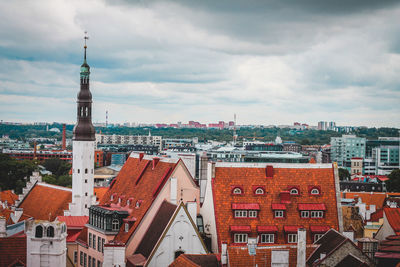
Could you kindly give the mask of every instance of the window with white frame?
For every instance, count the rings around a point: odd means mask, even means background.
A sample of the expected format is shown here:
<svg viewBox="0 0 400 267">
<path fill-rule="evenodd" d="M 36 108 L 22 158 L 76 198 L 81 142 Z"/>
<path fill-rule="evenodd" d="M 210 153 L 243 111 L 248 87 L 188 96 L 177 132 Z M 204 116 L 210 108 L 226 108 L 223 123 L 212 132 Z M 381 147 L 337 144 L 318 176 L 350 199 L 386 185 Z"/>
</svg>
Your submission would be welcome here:
<svg viewBox="0 0 400 267">
<path fill-rule="evenodd" d="M 314 234 L 314 242 L 315 242 L 321 238 L 324 234 Z"/>
<path fill-rule="evenodd" d="M 264 190 L 261 188 L 257 188 L 255 192 L 256 195 L 260 195 L 264 194 Z"/>
<path fill-rule="evenodd" d="M 299 193 L 298 189 L 297 188 L 293 188 L 290 190 L 290 194 L 293 195 L 298 195 Z"/>
<path fill-rule="evenodd" d="M 247 210 L 236 210 L 235 209 L 234 214 L 236 218 L 240 218 L 247 217 Z"/>
<path fill-rule="evenodd" d="M 319 189 L 315 188 L 314 187 L 311 191 L 311 195 L 319 195 L 320 193 Z"/>
<path fill-rule="evenodd" d="M 297 243 L 297 234 L 288 234 L 288 243 Z"/>
<path fill-rule="evenodd" d="M 239 233 L 235 233 L 234 236 L 234 243 L 245 243 L 247 242 L 248 234 Z"/>
<path fill-rule="evenodd" d="M 301 217 L 304 218 L 309 218 L 309 211 L 301 211 Z"/>
<path fill-rule="evenodd" d="M 283 218 L 284 216 L 284 211 L 282 210 L 275 210 L 274 213 L 274 217 L 277 218 Z"/>
<path fill-rule="evenodd" d="M 257 217 L 257 210 L 250 210 L 248 211 L 249 217 L 253 218 Z"/>
<path fill-rule="evenodd" d="M 274 236 L 276 235 L 272 234 L 261 234 L 260 237 L 260 243 L 274 243 Z"/>
<path fill-rule="evenodd" d="M 117 219 L 113 219 L 112 224 L 112 230 L 115 231 L 119 230 L 119 220 Z"/>
<path fill-rule="evenodd" d="M 242 190 L 238 187 L 236 187 L 235 189 L 234 187 L 233 194 L 242 194 Z"/>
<path fill-rule="evenodd" d="M 323 211 L 312 211 L 310 212 L 311 214 L 311 218 L 323 218 Z"/>
</svg>

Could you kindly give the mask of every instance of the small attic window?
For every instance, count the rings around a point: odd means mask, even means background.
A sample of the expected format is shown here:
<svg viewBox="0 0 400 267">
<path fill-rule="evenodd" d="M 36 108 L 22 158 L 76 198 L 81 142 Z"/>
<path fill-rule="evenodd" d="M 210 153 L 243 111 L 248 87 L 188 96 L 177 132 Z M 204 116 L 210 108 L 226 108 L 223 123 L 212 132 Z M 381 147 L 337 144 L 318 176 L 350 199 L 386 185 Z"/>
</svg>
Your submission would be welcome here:
<svg viewBox="0 0 400 267">
<path fill-rule="evenodd" d="M 263 189 L 259 187 L 259 188 L 256 189 L 255 192 L 256 195 L 260 195 L 264 194 L 264 190 Z"/>
<path fill-rule="evenodd" d="M 242 189 L 238 187 L 235 187 L 232 192 L 233 194 L 238 195 L 242 194 Z"/>
<path fill-rule="evenodd" d="M 115 193 L 111 195 L 110 199 L 112 202 L 115 198 L 116 194 Z"/>
<path fill-rule="evenodd" d="M 317 188 L 313 188 L 312 190 L 311 188 L 310 194 L 313 195 L 319 195 L 320 193 L 319 189 Z"/>
<path fill-rule="evenodd" d="M 299 190 L 296 188 L 291 188 L 290 191 L 290 195 L 299 195 Z"/>
<path fill-rule="evenodd" d="M 140 206 L 142 202 L 141 200 L 138 200 L 135 205 L 135 208 L 140 208 Z"/>
</svg>

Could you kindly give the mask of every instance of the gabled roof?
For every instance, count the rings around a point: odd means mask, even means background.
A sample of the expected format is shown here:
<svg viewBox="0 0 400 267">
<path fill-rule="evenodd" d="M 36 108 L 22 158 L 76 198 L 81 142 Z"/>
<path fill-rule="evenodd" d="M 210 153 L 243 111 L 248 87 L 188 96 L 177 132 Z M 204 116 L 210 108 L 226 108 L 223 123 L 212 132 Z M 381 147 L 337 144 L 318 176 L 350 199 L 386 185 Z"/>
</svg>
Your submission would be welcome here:
<svg viewBox="0 0 400 267">
<path fill-rule="evenodd" d="M 14 211 L 8 208 L 4 209 L 1 206 L 0 209 L 0 216 L 2 216 L 6 218 L 6 224 L 8 225 L 12 225 L 16 223 L 16 222 L 13 221 L 11 217 L 11 214 L 14 214 Z M 18 221 L 19 222 L 29 219 L 30 217 L 24 214 L 22 214 Z"/>
<path fill-rule="evenodd" d="M 349 199 L 353 199 L 357 197 L 361 198 L 362 203 L 364 203 L 368 205 L 375 205 L 376 209 L 377 210 L 382 209 L 385 203 L 385 198 L 386 200 L 387 195 L 386 193 L 376 192 L 341 192 L 341 197 L 344 198 Z"/>
<path fill-rule="evenodd" d="M 23 213 L 28 216 L 36 219 L 54 221 L 56 217 L 64 214 L 64 210 L 68 210 L 68 205 L 72 200 L 72 189 L 43 183 L 36 183 L 35 185 L 24 199 L 19 205 L 19 208 L 23 208 Z"/>
<path fill-rule="evenodd" d="M 26 248 L 27 250 L 26 243 L 26 236 L 23 236 L 19 237 L 14 237 L 0 238 L 0 266 L 10 266 L 18 262 L 21 264 L 26 265 L 26 255 L 27 253 Z"/>
<path fill-rule="evenodd" d="M 220 265 L 216 254 L 181 254 L 174 262 L 169 265 L 169 267 L 184 267 L 182 266 L 189 267 L 219 267 Z"/>
<path fill-rule="evenodd" d="M 17 195 L 10 190 L 0 191 L 0 202 L 1 202 L 5 203 L 3 202 L 7 201 L 8 205 L 9 206 L 14 204 L 17 199 L 18 201 L 18 195 Z"/>
<path fill-rule="evenodd" d="M 216 220 L 216 227 L 219 247 L 222 242 L 232 243 L 232 226 L 248 225 L 251 229 L 250 237 L 257 236 L 257 226 L 278 226 L 278 234 L 276 240 L 278 244 L 285 244 L 286 240 L 283 233 L 285 225 L 301 225 L 308 229 L 312 225 L 325 225 L 335 229 L 339 229 L 339 222 L 336 197 L 334 170 L 332 164 L 271 164 L 249 163 L 234 163 L 216 162 L 215 167 L 215 177 L 211 182 Z M 259 209 L 258 217 L 254 219 L 250 218 L 234 218 L 233 203 L 249 203 L 256 204 Z M 301 219 L 298 207 L 321 210 L 327 210 L 323 218 L 317 220 L 311 219 Z M 285 195 L 290 201 L 282 198 L 281 192 L 285 192 L 292 187 L 296 187 L 299 191 L 299 195 Z M 285 218 L 274 219 L 273 209 L 285 209 Z M 265 195 L 255 195 L 253 186 L 263 186 L 266 190 Z M 240 195 L 231 194 L 231 186 L 240 185 L 243 189 Z M 321 195 L 310 195 L 309 188 L 314 186 L 319 187 Z M 273 173 L 271 177 L 266 177 L 267 166 L 273 166 Z M 311 236 L 307 235 L 308 243 L 312 243 Z M 282 200 L 290 203 L 282 204 Z"/>
<path fill-rule="evenodd" d="M 145 234 L 141 242 L 135 252 L 135 254 L 141 254 L 145 257 L 148 258 L 150 254 L 160 237 L 175 211 L 177 206 L 168 202 L 168 201 L 164 200 L 155 216 L 154 216 L 153 220 Z"/>
<path fill-rule="evenodd" d="M 383 209 L 380 209 L 370 215 L 370 220 L 368 221 L 373 222 L 378 222 L 379 220 L 379 219 L 383 218 Z"/>
<path fill-rule="evenodd" d="M 89 216 L 58 216 L 57 219 L 58 221 L 65 222 L 67 226 L 67 229 L 78 228 L 78 229 L 82 229 L 88 221 L 89 220 Z"/>
<path fill-rule="evenodd" d="M 126 243 L 134 232 L 161 189 L 164 185 L 179 161 L 171 159 L 159 159 L 153 170 L 153 161 L 149 156 L 139 160 L 138 155 L 132 154 L 128 159 L 115 179 L 113 183 L 100 201 L 100 205 L 105 205 L 113 203 L 117 204 L 120 197 L 124 196 L 119 205 L 123 207 L 127 205 L 128 199 L 130 202 L 130 206 L 132 210 L 128 217 L 129 218 L 136 218 L 135 224 L 126 232 L 121 227 L 120 231 L 115 238 L 116 241 Z M 140 207 L 136 209 L 136 202 L 140 201 Z M 113 200 L 111 200 L 111 196 L 113 196 Z"/>
<path fill-rule="evenodd" d="M 319 259 L 321 253 L 326 253 L 327 255 L 332 251 L 343 244 L 348 239 L 333 229 L 331 229 L 326 233 L 318 240 L 313 244 L 319 245 L 319 247 L 315 250 L 313 252 L 307 260 L 307 264 L 311 266 L 315 261 Z"/>
<path fill-rule="evenodd" d="M 392 228 L 396 234 L 396 235 L 400 235 L 400 208 L 396 208 L 384 207 L 384 212 L 389 223 Z"/>
</svg>

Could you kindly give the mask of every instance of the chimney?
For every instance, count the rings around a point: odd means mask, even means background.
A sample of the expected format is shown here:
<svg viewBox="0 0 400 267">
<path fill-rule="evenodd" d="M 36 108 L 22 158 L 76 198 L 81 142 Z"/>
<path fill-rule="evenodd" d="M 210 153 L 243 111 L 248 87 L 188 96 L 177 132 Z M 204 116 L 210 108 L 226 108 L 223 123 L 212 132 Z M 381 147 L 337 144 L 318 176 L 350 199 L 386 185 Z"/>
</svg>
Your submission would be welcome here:
<svg viewBox="0 0 400 267">
<path fill-rule="evenodd" d="M 187 202 L 186 205 L 187 210 L 192 219 L 195 224 L 198 224 L 196 223 L 197 215 L 197 202 L 189 201 L 191 202 Z"/>
<path fill-rule="evenodd" d="M 223 266 L 227 264 L 227 244 L 226 242 L 222 242 L 221 247 L 221 263 Z"/>
<path fill-rule="evenodd" d="M 21 217 L 23 213 L 23 209 L 21 208 L 15 208 L 14 213 L 11 213 L 10 218 L 11 216 L 12 221 L 15 223 L 17 223 Z"/>
<path fill-rule="evenodd" d="M 273 166 L 269 165 L 267 165 L 266 168 L 266 178 L 273 178 L 274 172 Z"/>
<path fill-rule="evenodd" d="M 63 124 L 62 127 L 62 149 L 63 151 L 66 150 L 66 124 Z"/>
<path fill-rule="evenodd" d="M 141 152 L 140 154 L 139 152 L 139 161 L 141 161 L 143 159 L 144 155 L 145 154 Z"/>
<path fill-rule="evenodd" d="M 160 159 L 161 158 L 155 157 L 154 157 L 152 162 L 153 164 L 152 169 L 154 170 Z"/>
<path fill-rule="evenodd" d="M 5 237 L 7 236 L 6 229 L 6 218 L 4 216 L 0 216 L 0 237 Z"/>
<path fill-rule="evenodd" d="M 306 229 L 302 228 L 299 228 L 298 231 L 297 251 L 297 267 L 305 267 L 306 265 Z"/>
<path fill-rule="evenodd" d="M 281 191 L 280 194 L 280 202 L 283 204 L 287 204 L 291 203 L 290 196 L 290 192 L 288 191 Z"/>
</svg>

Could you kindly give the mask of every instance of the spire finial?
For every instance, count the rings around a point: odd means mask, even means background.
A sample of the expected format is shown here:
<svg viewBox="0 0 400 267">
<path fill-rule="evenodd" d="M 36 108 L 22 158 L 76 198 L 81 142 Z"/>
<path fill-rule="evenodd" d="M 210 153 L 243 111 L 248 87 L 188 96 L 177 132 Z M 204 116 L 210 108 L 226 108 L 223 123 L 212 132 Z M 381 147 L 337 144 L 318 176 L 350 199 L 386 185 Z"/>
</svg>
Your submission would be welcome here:
<svg viewBox="0 0 400 267">
<path fill-rule="evenodd" d="M 84 55 L 84 59 L 86 62 L 86 52 L 87 46 L 86 42 L 89 38 L 87 34 L 87 31 L 85 31 L 84 34 L 85 34 L 84 39 L 84 50 L 85 48 Z"/>
</svg>

